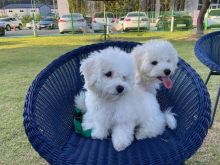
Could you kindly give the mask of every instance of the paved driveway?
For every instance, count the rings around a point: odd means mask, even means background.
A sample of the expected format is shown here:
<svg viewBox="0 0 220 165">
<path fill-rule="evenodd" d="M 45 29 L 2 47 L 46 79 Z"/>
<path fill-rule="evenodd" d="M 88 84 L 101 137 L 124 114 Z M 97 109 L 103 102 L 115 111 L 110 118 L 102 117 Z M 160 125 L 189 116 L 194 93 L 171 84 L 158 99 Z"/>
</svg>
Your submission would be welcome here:
<svg viewBox="0 0 220 165">
<path fill-rule="evenodd" d="M 33 36 L 33 30 L 25 29 L 21 30 L 19 30 L 13 31 L 15 30 L 7 31 L 6 32 L 5 37 L 20 37 L 29 36 Z M 57 29 L 51 30 L 43 29 L 41 30 L 37 30 L 37 35 L 42 36 L 49 36 L 58 35 L 62 35 L 58 32 L 60 31 Z"/>
<path fill-rule="evenodd" d="M 10 31 L 6 31 L 6 33 L 4 37 L 18 37 L 33 36 L 33 30 L 26 29 L 18 30 L 17 28 L 15 32 L 13 29 Z M 41 30 L 37 30 L 37 35 L 40 36 L 58 36 L 69 35 L 72 33 L 70 32 L 71 33 L 60 34 L 58 29 L 49 30 L 47 29 L 43 29 Z M 155 25 L 153 24 L 151 24 L 151 31 L 155 31 L 156 29 Z M 81 34 L 80 32 L 79 34 Z M 102 34 L 101 32 L 100 34 Z"/>
</svg>

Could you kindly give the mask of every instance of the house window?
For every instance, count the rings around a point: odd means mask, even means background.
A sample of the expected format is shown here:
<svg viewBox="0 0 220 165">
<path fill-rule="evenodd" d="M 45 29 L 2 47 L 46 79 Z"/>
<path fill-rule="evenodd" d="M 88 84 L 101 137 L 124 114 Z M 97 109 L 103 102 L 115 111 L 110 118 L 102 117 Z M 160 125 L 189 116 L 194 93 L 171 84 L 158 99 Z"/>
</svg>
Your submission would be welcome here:
<svg viewBox="0 0 220 165">
<path fill-rule="evenodd" d="M 9 10 L 9 12 L 14 12 L 11 10 Z"/>
<path fill-rule="evenodd" d="M 31 10 L 31 12 L 35 12 L 35 10 Z"/>
<path fill-rule="evenodd" d="M 20 12 L 24 12 L 24 10 L 20 10 Z"/>
</svg>

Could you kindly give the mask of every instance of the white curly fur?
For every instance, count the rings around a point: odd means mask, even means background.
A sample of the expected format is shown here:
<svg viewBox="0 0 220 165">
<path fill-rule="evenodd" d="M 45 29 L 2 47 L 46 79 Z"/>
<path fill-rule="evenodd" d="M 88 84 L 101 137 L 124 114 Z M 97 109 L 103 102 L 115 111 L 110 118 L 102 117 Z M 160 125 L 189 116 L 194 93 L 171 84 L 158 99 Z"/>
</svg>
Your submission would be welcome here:
<svg viewBox="0 0 220 165">
<path fill-rule="evenodd" d="M 155 137 L 163 133 L 167 124 L 166 120 L 169 116 L 170 112 L 161 112 L 159 104 L 155 96 L 151 93 L 143 91 L 140 87 L 135 85 L 135 67 L 133 59 L 131 55 L 117 48 L 108 48 L 98 52 L 94 52 L 86 59 L 82 61 L 80 70 L 85 79 L 85 86 L 86 90 L 85 95 L 81 93 L 76 100 L 76 105 L 86 108 L 84 111 L 83 121 L 82 125 L 84 129 L 92 129 L 92 138 L 97 139 L 102 139 L 106 138 L 111 133 L 114 148 L 118 151 L 122 151 L 132 143 L 134 136 L 138 139 L 150 138 Z M 118 86 L 122 86 L 124 89 L 121 93 L 117 89 Z M 106 75 L 109 71 L 113 74 L 108 77 Z M 81 101 L 85 99 L 85 102 Z"/>
<path fill-rule="evenodd" d="M 155 96 L 157 92 L 157 88 L 158 90 L 162 81 L 162 79 L 166 79 L 170 83 L 172 82 L 171 81 L 169 77 L 174 73 L 177 67 L 178 59 L 178 54 L 177 52 L 170 42 L 163 40 L 159 40 L 155 39 L 157 40 L 151 40 L 147 42 L 144 44 L 137 46 L 133 49 L 131 53 L 134 59 L 136 66 L 136 83 L 139 87 L 148 92 L 152 92 Z M 175 118 L 173 113 L 171 112 L 171 108 L 169 108 L 165 113 L 166 118 L 166 122 L 169 128 L 174 129 L 177 127 L 177 122 Z M 167 69 L 170 70 L 170 74 L 166 75 L 164 71 Z M 156 66 L 151 63 L 155 61 L 157 62 Z M 163 82 L 165 84 L 166 86 L 166 82 Z"/>
<path fill-rule="evenodd" d="M 140 85 L 145 90 L 154 94 L 156 94 L 156 90 L 158 89 L 161 82 L 162 81 L 157 78 L 160 77 L 168 77 L 173 74 L 177 67 L 178 59 L 178 54 L 176 50 L 172 45 L 170 42 L 164 40 L 160 40 L 154 39 L 156 40 L 151 40 L 141 45 L 136 46 L 132 51 L 131 54 L 133 55 L 136 66 L 136 83 Z M 171 71 L 169 75 L 165 75 L 164 71 L 167 69 Z M 155 61 L 158 63 L 155 65 L 151 64 Z"/>
</svg>

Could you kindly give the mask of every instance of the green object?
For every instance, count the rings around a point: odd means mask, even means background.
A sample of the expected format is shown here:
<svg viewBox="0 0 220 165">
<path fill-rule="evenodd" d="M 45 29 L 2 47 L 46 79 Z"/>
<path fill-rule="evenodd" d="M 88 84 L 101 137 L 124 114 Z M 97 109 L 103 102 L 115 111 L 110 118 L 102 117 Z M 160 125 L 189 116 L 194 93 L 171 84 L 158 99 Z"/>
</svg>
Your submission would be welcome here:
<svg viewBox="0 0 220 165">
<path fill-rule="evenodd" d="M 212 19 L 210 20 L 214 19 L 216 20 L 218 19 L 220 15 L 220 9 L 218 8 L 216 9 L 208 9 L 205 15 L 204 22 L 204 27 L 206 31 L 208 28 L 218 28 L 220 27 L 220 23 L 217 23 L 217 20 L 216 23 L 214 24 L 210 23 L 213 21 L 210 22 L 207 20 Z"/>
<path fill-rule="evenodd" d="M 73 13 L 71 11 L 71 26 L 72 34 L 74 34 L 74 24 L 73 17 Z"/>
<path fill-rule="evenodd" d="M 138 11 L 138 32 L 140 32 L 140 11 Z"/>
<path fill-rule="evenodd" d="M 91 129 L 87 130 L 83 130 L 81 123 L 82 123 L 82 119 L 83 115 L 80 109 L 76 108 L 74 110 L 74 115 L 75 113 L 73 124 L 74 124 L 74 128 L 75 132 L 85 137 L 91 137 Z"/>
<path fill-rule="evenodd" d="M 192 17 L 186 14 L 187 13 L 174 12 L 173 15 L 174 20 L 173 27 L 174 25 L 173 29 L 174 31 L 177 30 L 187 30 L 192 28 L 193 27 L 192 22 Z M 170 31 L 171 27 L 172 13 L 168 14 L 170 13 L 166 13 L 162 15 L 158 18 L 157 26 L 156 24 L 158 30 L 160 31 L 161 30 Z"/>
<path fill-rule="evenodd" d="M 205 20 L 204 29 L 207 30 L 208 28 L 208 19 L 210 10 L 208 9 L 206 14 L 205 15 Z"/>
<path fill-rule="evenodd" d="M 172 9 L 171 14 L 171 24 L 170 27 L 171 25 L 170 31 L 173 32 L 174 30 L 174 11 Z"/>
<path fill-rule="evenodd" d="M 35 20 L 35 16 L 33 12 L 32 16 L 33 20 L 32 19 L 33 32 L 33 36 L 36 37 L 37 36 L 36 27 Z"/>
</svg>

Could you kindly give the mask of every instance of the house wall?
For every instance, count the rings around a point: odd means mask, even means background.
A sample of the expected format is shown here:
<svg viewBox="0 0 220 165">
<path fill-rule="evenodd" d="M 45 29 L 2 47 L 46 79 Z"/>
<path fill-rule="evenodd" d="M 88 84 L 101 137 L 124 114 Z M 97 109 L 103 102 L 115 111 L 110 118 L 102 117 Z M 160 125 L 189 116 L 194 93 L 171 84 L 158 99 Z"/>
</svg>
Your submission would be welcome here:
<svg viewBox="0 0 220 165">
<path fill-rule="evenodd" d="M 57 0 L 57 3 L 59 16 L 61 16 L 65 14 L 69 14 L 69 8 L 68 1 L 66 0 Z"/>
<path fill-rule="evenodd" d="M 51 9 L 51 13 L 58 13 L 58 9 Z"/>
<path fill-rule="evenodd" d="M 45 16 L 49 13 L 51 12 L 51 8 L 49 7 L 50 6 L 44 5 L 39 8 L 19 8 L 0 10 L 0 15 L 4 15 L 3 14 L 8 16 L 11 17 L 15 16 L 20 17 L 25 16 L 23 15 L 41 14 L 39 15 Z"/>
<path fill-rule="evenodd" d="M 39 9 L 37 8 L 31 9 L 33 8 L 18 8 L 14 9 L 5 9 L 7 15 L 12 17 L 15 16 L 21 17 L 25 15 L 40 14 Z"/>
<path fill-rule="evenodd" d="M 1 9 L 0 10 L 0 16 L 6 16 L 7 14 L 5 10 Z"/>
</svg>

